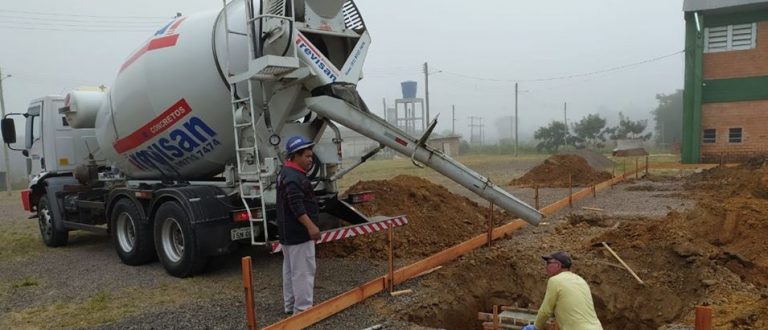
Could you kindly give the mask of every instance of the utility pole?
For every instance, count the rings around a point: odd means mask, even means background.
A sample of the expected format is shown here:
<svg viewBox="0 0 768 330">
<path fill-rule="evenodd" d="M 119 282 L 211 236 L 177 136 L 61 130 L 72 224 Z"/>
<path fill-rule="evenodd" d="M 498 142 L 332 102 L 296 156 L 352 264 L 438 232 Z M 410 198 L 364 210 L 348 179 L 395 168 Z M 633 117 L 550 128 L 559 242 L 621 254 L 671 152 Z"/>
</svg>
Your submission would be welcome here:
<svg viewBox="0 0 768 330">
<path fill-rule="evenodd" d="M 564 122 L 566 130 L 566 136 L 567 136 L 569 132 L 567 118 L 567 102 L 564 102 Z"/>
<path fill-rule="evenodd" d="M 428 68 L 428 64 L 426 61 L 424 64 L 425 86 L 425 91 L 426 113 L 426 123 L 430 123 L 430 111 L 429 92 L 429 78 L 428 80 L 429 73 Z"/>
<path fill-rule="evenodd" d="M 6 190 L 9 196 L 11 195 L 10 174 L 10 162 L 8 154 L 8 148 L 7 144 L 3 143 L 3 156 L 5 164 L 5 180 Z M 0 67 L 0 117 L 4 119 L 5 117 L 4 93 L 3 90 L 3 79 L 11 77 L 11 74 L 4 78 L 2 74 L 2 70 Z"/>
<path fill-rule="evenodd" d="M 518 84 L 516 81 L 515 86 L 515 112 L 514 125 L 515 123 L 514 129 L 515 133 L 514 150 L 514 156 L 517 157 L 518 155 Z"/>
<path fill-rule="evenodd" d="M 482 117 L 470 116 L 470 131 L 471 129 L 470 138 L 470 143 L 476 144 L 483 145 L 484 141 L 484 128 L 482 122 Z"/>
<path fill-rule="evenodd" d="M 382 118 L 383 118 L 386 120 L 384 121 L 388 121 L 387 114 L 387 109 L 386 98 L 382 98 L 383 100 L 383 114 Z"/>
<path fill-rule="evenodd" d="M 456 123 L 455 114 L 455 105 L 452 105 L 452 135 L 455 135 L 455 121 Z"/>
<path fill-rule="evenodd" d="M 568 125 L 567 120 L 567 102 L 564 102 L 564 115 L 565 133 L 564 146 L 567 145 L 567 140 L 569 133 Z"/>
</svg>

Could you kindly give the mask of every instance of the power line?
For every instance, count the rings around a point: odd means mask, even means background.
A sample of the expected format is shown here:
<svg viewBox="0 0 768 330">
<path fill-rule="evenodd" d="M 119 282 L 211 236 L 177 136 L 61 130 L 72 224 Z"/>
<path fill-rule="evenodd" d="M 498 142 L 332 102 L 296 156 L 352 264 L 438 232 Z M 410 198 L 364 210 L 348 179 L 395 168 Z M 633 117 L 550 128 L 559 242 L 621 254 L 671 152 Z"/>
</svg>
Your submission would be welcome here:
<svg viewBox="0 0 768 330">
<path fill-rule="evenodd" d="M 157 29 L 150 28 L 146 29 L 102 29 L 67 29 L 45 28 L 28 27 L 10 26 L 6 26 L 0 25 L 0 29 L 25 30 L 53 31 L 76 32 L 135 32 L 146 33 Z M 0 24 L 4 24 L 1 21 Z"/>
<path fill-rule="evenodd" d="M 660 60 L 683 53 L 684 49 L 673 53 L 636 62 L 619 66 L 606 69 L 583 73 L 559 76 L 545 78 L 527 79 L 498 79 L 481 77 L 452 72 L 444 69 L 439 69 L 444 73 L 449 74 L 465 78 L 484 81 L 503 82 L 511 83 L 518 82 L 536 82 L 571 79 L 616 71 Z"/>
<path fill-rule="evenodd" d="M 155 25 L 149 26 L 150 25 L 140 26 L 115 26 L 99 25 L 77 24 L 48 23 L 17 22 L 10 22 L 0 19 L 0 24 L 19 24 L 24 26 L 24 27 L 28 26 L 35 27 L 41 26 L 58 27 L 66 27 L 89 28 L 102 28 L 125 29 L 158 29 L 162 26 Z"/>
<path fill-rule="evenodd" d="M 30 21 L 57 22 L 66 22 L 85 23 L 108 24 L 145 24 L 143 25 L 152 24 L 162 24 L 168 22 L 171 18 L 166 19 L 162 20 L 150 21 L 130 21 L 108 20 L 89 20 L 77 19 L 55 18 L 32 17 L 24 16 L 20 16 L 4 15 L 0 14 L 0 18 L 25 22 Z"/>
<path fill-rule="evenodd" d="M 88 15 L 70 14 L 52 13 L 38 12 L 18 10 L 14 10 L 0 9 L 0 12 L 18 13 L 25 14 L 45 16 L 65 16 L 74 17 L 97 18 L 125 19 L 145 19 L 149 20 L 162 19 L 166 19 L 174 17 L 175 15 L 164 17 L 166 16 L 118 16 L 96 15 Z"/>
</svg>

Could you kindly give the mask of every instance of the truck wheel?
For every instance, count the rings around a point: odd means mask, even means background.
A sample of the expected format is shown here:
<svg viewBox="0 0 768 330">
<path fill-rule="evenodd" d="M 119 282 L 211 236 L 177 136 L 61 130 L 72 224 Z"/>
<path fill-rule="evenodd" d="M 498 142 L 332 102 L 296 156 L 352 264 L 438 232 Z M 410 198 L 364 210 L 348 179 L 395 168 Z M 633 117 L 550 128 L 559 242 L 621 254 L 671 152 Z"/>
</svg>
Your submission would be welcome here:
<svg viewBox="0 0 768 330">
<path fill-rule="evenodd" d="M 198 273 L 203 269 L 207 262 L 207 257 L 199 254 L 197 250 L 195 238 L 193 236 L 193 231 L 187 214 L 179 204 L 175 202 L 165 202 L 158 209 L 155 215 L 154 228 L 155 245 L 157 250 L 157 254 L 166 271 L 173 276 L 182 278 L 194 275 Z"/>
<path fill-rule="evenodd" d="M 155 256 L 155 247 L 153 237 L 153 229 L 150 223 L 141 220 L 141 215 L 137 208 L 136 204 L 129 199 L 123 198 L 116 203 L 113 209 L 111 218 L 110 229 L 112 238 L 116 251 L 122 262 L 128 265 L 141 265 L 152 261 Z"/>
<path fill-rule="evenodd" d="M 60 231 L 55 228 L 54 218 L 49 207 L 48 197 L 44 194 L 38 202 L 37 212 L 40 230 L 43 241 L 47 246 L 52 247 L 65 246 L 68 241 L 68 231 L 66 230 Z"/>
</svg>

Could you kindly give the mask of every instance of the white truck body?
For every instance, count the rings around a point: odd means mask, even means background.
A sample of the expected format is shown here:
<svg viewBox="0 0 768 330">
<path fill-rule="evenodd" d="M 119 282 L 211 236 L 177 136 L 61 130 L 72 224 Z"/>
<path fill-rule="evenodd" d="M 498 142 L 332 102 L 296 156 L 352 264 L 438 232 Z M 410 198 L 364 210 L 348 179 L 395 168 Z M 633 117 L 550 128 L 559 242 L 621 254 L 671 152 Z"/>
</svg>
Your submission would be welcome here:
<svg viewBox="0 0 768 330">
<path fill-rule="evenodd" d="M 362 68 L 371 40 L 353 0 L 262 0 L 258 7 L 250 0 L 234 0 L 219 11 L 176 17 L 136 49 L 122 65 L 111 91 L 74 91 L 64 98 L 50 97 L 34 101 L 26 114 L 28 135 L 26 147 L 31 163 L 40 165 L 29 170 L 37 174 L 21 197 L 27 210 L 37 213 L 43 240 L 48 246 L 66 245 L 70 229 L 108 232 L 123 263 L 136 266 L 158 258 L 169 274 L 183 278 L 202 271 L 208 257 L 227 253 L 241 243 L 271 247 L 278 234 L 275 219 L 276 177 L 285 156 L 283 146 L 290 136 L 301 135 L 318 143 L 327 128 L 335 137 L 328 143 L 315 145 L 315 166 L 308 172 L 321 208 L 320 229 L 337 228 L 341 219 L 356 225 L 371 222 L 349 204 L 369 198 L 339 199 L 335 181 L 385 146 L 411 157 L 416 166 L 429 166 L 497 205 L 536 225 L 543 215 L 483 177 L 425 143 L 437 123 L 433 120 L 423 137 L 415 138 L 370 113 L 355 88 L 362 75 Z M 349 168 L 341 169 L 341 137 L 335 121 L 379 142 L 381 147 Z M 12 119 L 2 119 L 4 141 L 15 138 Z"/>
</svg>

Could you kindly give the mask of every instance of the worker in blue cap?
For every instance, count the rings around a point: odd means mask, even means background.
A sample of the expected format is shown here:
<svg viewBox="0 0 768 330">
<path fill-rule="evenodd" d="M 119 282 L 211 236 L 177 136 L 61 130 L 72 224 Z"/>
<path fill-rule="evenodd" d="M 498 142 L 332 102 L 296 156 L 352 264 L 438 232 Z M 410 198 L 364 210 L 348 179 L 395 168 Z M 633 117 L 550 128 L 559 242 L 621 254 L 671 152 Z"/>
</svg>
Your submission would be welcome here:
<svg viewBox="0 0 768 330">
<path fill-rule="evenodd" d="M 317 225 L 319 218 L 319 207 L 311 182 L 307 176 L 307 172 L 312 168 L 314 155 L 312 149 L 315 143 L 300 136 L 294 136 L 287 141 L 285 148 L 288 155 L 284 165 L 277 179 L 277 218 L 279 237 L 284 258 L 283 265 L 283 278 L 284 310 L 286 314 L 296 314 L 313 306 L 313 299 L 314 279 L 316 270 L 315 257 L 315 240 L 320 239 L 320 232 Z"/>
</svg>

